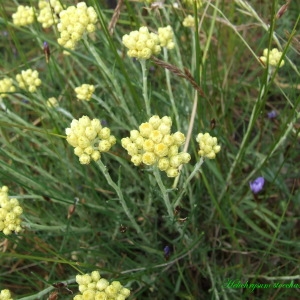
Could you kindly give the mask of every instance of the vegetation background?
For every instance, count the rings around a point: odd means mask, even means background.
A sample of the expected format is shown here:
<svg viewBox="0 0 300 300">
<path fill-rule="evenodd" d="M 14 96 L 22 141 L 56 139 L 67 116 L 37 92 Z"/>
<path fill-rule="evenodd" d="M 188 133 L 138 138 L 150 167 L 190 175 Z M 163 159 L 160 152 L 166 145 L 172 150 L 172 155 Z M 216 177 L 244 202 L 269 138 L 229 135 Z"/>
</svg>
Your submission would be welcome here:
<svg viewBox="0 0 300 300">
<path fill-rule="evenodd" d="M 107 29 L 114 12 L 105 1 L 84 1 L 98 12 L 99 22 L 96 32 L 85 38 L 68 57 L 57 43 L 58 32 L 55 27 L 45 30 L 38 22 L 26 27 L 15 27 L 11 16 L 21 4 L 37 7 L 37 1 L 15 1 L 1 0 L 0 5 L 0 78 L 13 77 L 22 70 L 30 68 L 38 70 L 43 83 L 36 93 L 31 94 L 19 89 L 1 100 L 0 121 L 0 183 L 9 187 L 11 196 L 18 198 L 24 210 L 23 225 L 25 230 L 21 234 L 6 236 L 0 233 L 0 289 L 11 289 L 15 299 L 47 299 L 54 290 L 59 291 L 58 299 L 72 299 L 79 289 L 75 281 L 76 274 L 100 270 L 101 275 L 110 280 L 118 280 L 132 291 L 130 299 L 257 299 L 298 299 L 300 295 L 297 288 L 258 288 L 254 290 L 225 287 L 228 280 L 266 284 L 300 282 L 299 255 L 300 214 L 299 97 L 299 4 L 291 0 L 287 10 L 278 20 L 276 14 L 285 1 L 206 1 L 198 11 L 199 31 L 182 26 L 183 17 L 195 13 L 195 7 L 187 7 L 183 1 L 177 1 L 179 8 L 173 7 L 174 1 L 165 1 L 162 8 L 150 8 L 149 4 L 125 0 L 111 36 Z M 148 118 L 144 107 L 142 73 L 139 62 L 128 57 L 121 40 L 123 35 L 144 25 L 153 31 L 170 24 L 174 30 L 176 48 L 157 57 L 181 70 L 188 69 L 205 96 L 199 95 L 195 117 L 191 118 L 197 92 L 189 81 L 156 64 L 153 60 L 147 61 L 149 94 L 152 114 L 172 116 L 173 122 L 172 131 L 187 133 L 190 122 L 195 121 L 188 150 L 192 157 L 190 164 L 184 166 L 176 189 L 172 188 L 174 180 L 162 173 L 162 180 L 169 196 L 175 216 L 170 219 L 163 201 L 163 196 L 150 167 L 134 167 L 119 141 Z M 84 115 L 99 119 L 111 129 L 119 142 L 101 159 L 113 180 L 121 189 L 128 207 L 143 234 L 139 236 L 125 213 L 117 195 L 95 163 L 81 165 L 63 136 L 73 118 L 77 119 Z M 205 160 L 201 170 L 185 185 L 186 181 L 198 160 L 195 137 L 201 131 L 217 137 L 222 149 L 215 160 Z M 265 49 L 274 47 L 285 53 L 285 65 L 270 76 L 258 58 Z M 73 88 L 83 83 L 95 84 L 96 90 L 91 102 L 77 101 Z M 265 177 L 266 183 L 261 193 L 253 196 L 248 183 L 259 176 Z M 46 101 L 51 96 L 60 100 L 57 108 L 47 108 Z M 43 50 L 45 40 L 49 45 L 51 54 L 47 64 Z M 68 288 L 58 288 L 52 284 L 68 281 Z M 268 112 L 277 111 L 276 118 L 268 118 Z M 170 256 L 163 253 L 166 246 L 170 247 Z M 61 1 L 74 6 L 77 1 Z"/>
</svg>

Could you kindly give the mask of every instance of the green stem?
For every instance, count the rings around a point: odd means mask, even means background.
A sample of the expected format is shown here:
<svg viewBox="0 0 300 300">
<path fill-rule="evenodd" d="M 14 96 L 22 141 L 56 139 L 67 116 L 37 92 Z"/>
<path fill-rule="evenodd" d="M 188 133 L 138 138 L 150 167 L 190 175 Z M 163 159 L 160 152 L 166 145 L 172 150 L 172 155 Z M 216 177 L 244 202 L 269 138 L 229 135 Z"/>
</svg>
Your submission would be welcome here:
<svg viewBox="0 0 300 300">
<path fill-rule="evenodd" d="M 106 166 L 103 164 L 101 160 L 99 160 L 96 162 L 99 167 L 101 171 L 105 177 L 109 185 L 114 189 L 118 196 L 121 203 L 123 209 L 125 213 L 129 219 L 131 221 L 132 225 L 140 236 L 145 240 L 145 236 L 142 232 L 139 226 L 136 222 L 129 209 L 126 203 L 122 192 L 119 186 L 115 184 L 115 183 L 112 179 L 108 171 Z"/>
<path fill-rule="evenodd" d="M 147 116 L 149 117 L 151 116 L 150 101 L 148 97 L 147 80 L 147 75 L 146 60 L 142 59 L 140 62 L 142 68 L 142 72 L 143 88 L 143 96 L 145 104 L 146 112 Z"/>
<path fill-rule="evenodd" d="M 159 168 L 158 170 L 157 166 L 154 166 L 153 171 L 154 169 L 154 175 L 157 182 L 161 191 L 163 197 L 164 203 L 167 209 L 168 214 L 172 222 L 173 222 L 174 218 L 174 214 L 172 206 L 169 199 L 169 195 L 167 190 L 164 185 L 161 178 Z"/>
<path fill-rule="evenodd" d="M 171 85 L 170 76 L 170 71 L 167 69 L 165 69 L 165 71 L 167 87 L 169 95 L 169 99 L 170 99 L 173 111 L 173 112 L 175 116 L 176 125 L 179 131 L 180 131 L 180 126 L 179 117 L 173 94 Z M 163 48 L 164 58 L 165 62 L 168 62 L 168 53 L 166 48 L 165 47 Z"/>
<path fill-rule="evenodd" d="M 204 160 L 202 156 L 195 166 L 194 169 L 190 175 L 184 183 L 182 190 L 176 200 L 174 204 L 174 207 L 176 207 L 180 202 L 182 198 L 186 191 L 187 187 L 189 183 L 194 177 L 198 171 L 199 171 L 201 167 L 204 162 Z"/>
</svg>

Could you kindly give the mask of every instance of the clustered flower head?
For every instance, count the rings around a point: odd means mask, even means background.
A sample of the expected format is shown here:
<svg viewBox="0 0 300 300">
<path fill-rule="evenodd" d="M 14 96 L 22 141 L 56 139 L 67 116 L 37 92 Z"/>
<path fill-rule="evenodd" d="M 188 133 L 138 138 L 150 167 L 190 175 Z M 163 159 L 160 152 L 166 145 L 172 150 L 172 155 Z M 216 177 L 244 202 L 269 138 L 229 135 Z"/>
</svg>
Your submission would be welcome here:
<svg viewBox="0 0 300 300">
<path fill-rule="evenodd" d="M 0 97 L 4 98 L 5 97 L 8 95 L 5 93 L 10 93 L 15 92 L 15 87 L 13 85 L 13 80 L 10 78 L 5 78 L 1 80 L 0 81 Z"/>
<path fill-rule="evenodd" d="M 194 2 L 196 2 L 197 8 L 200 8 L 203 4 L 201 0 L 183 0 L 184 3 L 188 6 L 192 7 L 194 6 Z"/>
<path fill-rule="evenodd" d="M 125 300 L 130 294 L 130 290 L 123 287 L 119 281 L 114 281 L 110 283 L 105 278 L 101 278 L 99 271 L 94 271 L 90 274 L 78 275 L 76 277 L 76 281 L 79 285 L 79 290 L 81 293 L 81 295 L 78 295 L 73 298 L 75 300 L 110 300 L 108 299 L 117 300 Z"/>
<path fill-rule="evenodd" d="M 40 10 L 37 19 L 38 22 L 41 23 L 43 28 L 48 28 L 52 26 L 53 24 L 57 24 L 58 23 L 58 19 L 57 15 L 63 10 L 63 6 L 61 4 L 59 0 L 52 0 L 48 1 L 44 0 L 40 0 L 38 4 Z"/>
<path fill-rule="evenodd" d="M 160 41 L 160 45 L 161 47 L 165 47 L 168 49 L 173 49 L 175 46 L 173 39 L 174 35 L 172 27 L 169 25 L 166 27 L 164 27 L 158 28 L 158 36 Z"/>
<path fill-rule="evenodd" d="M 22 70 L 21 73 L 16 75 L 16 79 L 18 83 L 19 87 L 32 93 L 35 92 L 37 87 L 41 85 L 41 80 L 39 79 L 39 75 L 38 71 L 30 69 L 26 69 L 28 70 Z"/>
<path fill-rule="evenodd" d="M 131 157 L 131 162 L 137 166 L 143 163 L 146 165 L 152 165 L 156 164 L 161 171 L 165 171 L 168 177 L 176 177 L 179 173 L 179 166 L 188 163 L 190 160 L 190 155 L 185 152 L 179 152 L 179 148 L 185 141 L 185 136 L 181 132 L 177 132 L 171 135 L 171 129 L 172 121 L 170 117 L 166 116 L 161 118 L 155 114 L 146 123 L 142 123 L 139 127 L 139 131 L 135 130 L 130 131 L 130 137 L 123 138 L 121 141 L 122 145 Z"/>
<path fill-rule="evenodd" d="M 275 67 L 279 65 L 279 66 L 279 68 L 283 66 L 284 64 L 284 60 L 281 60 L 281 59 L 282 57 L 282 52 L 281 52 L 277 50 L 279 49 L 275 48 L 270 51 L 268 49 L 264 49 L 263 54 L 264 55 L 260 57 L 260 59 L 266 66 L 268 61 L 270 66 L 275 66 Z M 280 59 L 281 61 L 279 64 Z"/>
<path fill-rule="evenodd" d="M 182 24 L 183 24 L 184 27 L 195 27 L 195 18 L 193 16 L 189 15 L 184 19 L 184 20 Z"/>
<path fill-rule="evenodd" d="M 57 25 L 58 30 L 60 33 L 60 38 L 58 38 L 58 43 L 66 48 L 73 50 L 76 46 L 77 42 L 82 38 L 85 33 L 89 33 L 94 32 L 96 28 L 95 25 L 98 20 L 96 12 L 93 7 L 87 7 L 86 2 L 80 2 L 75 6 L 70 6 L 65 10 L 61 11 L 59 15 L 60 17 L 60 21 Z"/>
<path fill-rule="evenodd" d="M 9 199 L 8 194 L 8 187 L 6 186 L 2 186 L 0 190 L 0 231 L 2 231 L 5 235 L 9 235 L 13 232 L 19 233 L 22 229 L 20 225 L 21 223 L 21 219 L 20 217 L 23 211 L 22 207 L 19 204 L 18 200 L 15 198 Z"/>
<path fill-rule="evenodd" d="M 51 108 L 56 107 L 59 105 L 57 99 L 55 97 L 52 97 L 48 98 L 48 99 L 46 103 L 47 107 Z"/>
<path fill-rule="evenodd" d="M 34 23 L 35 19 L 35 12 L 33 7 L 19 5 L 16 12 L 12 15 L 13 23 L 17 26 L 26 26 L 30 24 Z"/>
<path fill-rule="evenodd" d="M 208 133 L 202 134 L 204 133 L 199 133 L 196 138 L 196 140 L 199 144 L 199 146 L 200 150 L 198 152 L 199 156 L 208 158 L 209 159 L 213 159 L 215 158 L 217 153 L 220 152 L 221 148 L 221 146 L 217 144 L 217 138 L 215 137 L 210 136 L 210 134 Z"/>
<path fill-rule="evenodd" d="M 92 96 L 94 91 L 95 91 L 95 87 L 96 86 L 87 84 L 83 84 L 80 86 L 75 88 L 76 95 L 79 100 L 84 100 L 88 101 L 90 100 Z"/>
<path fill-rule="evenodd" d="M 108 152 L 112 146 L 116 143 L 116 138 L 110 134 L 110 129 L 106 127 L 103 127 L 98 119 L 91 120 L 88 116 L 82 116 L 79 120 L 73 119 L 70 128 L 66 128 L 67 141 L 71 146 L 75 147 L 74 152 L 79 158 L 80 164 L 89 164 L 91 160 L 98 161 L 101 157 L 101 152 Z"/>
<path fill-rule="evenodd" d="M 10 291 L 7 289 L 3 289 L 5 290 L 1 290 L 0 295 L 0 300 L 14 300 L 11 298 L 11 294 Z"/>
<path fill-rule="evenodd" d="M 122 39 L 123 44 L 129 49 L 127 53 L 129 57 L 134 57 L 140 59 L 149 59 L 153 54 L 156 55 L 160 53 L 161 49 L 160 44 L 160 40 L 157 34 L 153 33 L 149 33 L 148 28 L 146 27 L 142 27 L 137 31 L 133 31 L 128 34 L 124 35 Z"/>
</svg>

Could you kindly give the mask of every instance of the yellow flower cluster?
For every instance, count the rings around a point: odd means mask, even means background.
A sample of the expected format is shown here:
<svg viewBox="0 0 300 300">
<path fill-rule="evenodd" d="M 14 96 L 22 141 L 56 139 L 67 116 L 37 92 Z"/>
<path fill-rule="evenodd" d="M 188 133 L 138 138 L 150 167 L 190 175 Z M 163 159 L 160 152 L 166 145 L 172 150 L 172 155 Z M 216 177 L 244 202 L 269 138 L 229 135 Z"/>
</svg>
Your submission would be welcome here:
<svg viewBox="0 0 300 300">
<path fill-rule="evenodd" d="M 196 2 L 197 8 L 200 8 L 203 4 L 201 0 L 183 0 L 184 3 L 186 3 L 186 5 L 192 7 L 194 6 L 194 2 Z"/>
<path fill-rule="evenodd" d="M 60 33 L 60 38 L 58 38 L 58 43 L 66 48 L 73 50 L 76 46 L 77 42 L 82 38 L 85 33 L 89 33 L 94 32 L 96 28 L 95 25 L 98 19 L 96 12 L 93 7 L 87 7 L 86 2 L 79 2 L 75 8 L 75 6 L 71 6 L 64 10 L 59 13 L 60 21 L 57 25 L 58 30 Z"/>
<path fill-rule="evenodd" d="M 13 80 L 10 78 L 5 78 L 1 80 L 0 81 L 0 97 L 4 98 L 5 96 L 6 98 L 8 92 L 10 93 L 15 92 L 15 87 L 13 85 Z"/>
<path fill-rule="evenodd" d="M 43 28 L 48 28 L 52 26 L 53 24 L 57 24 L 58 23 L 58 19 L 57 15 L 63 10 L 63 6 L 61 4 L 59 0 L 52 0 L 48 1 L 44 0 L 40 0 L 38 4 L 40 10 L 37 19 L 39 23 L 41 23 Z"/>
<path fill-rule="evenodd" d="M 76 277 L 76 281 L 79 285 L 79 290 L 81 293 L 81 295 L 78 295 L 73 298 L 75 300 L 124 300 L 130 295 L 130 290 L 123 287 L 119 281 L 114 281 L 111 283 L 107 280 L 105 278 L 101 278 L 99 271 L 94 271 L 90 274 L 78 275 Z"/>
<path fill-rule="evenodd" d="M 16 13 L 15 12 L 12 16 L 13 22 L 16 26 L 25 26 L 31 24 L 35 21 L 35 15 L 34 8 L 32 7 L 20 5 L 21 6 L 18 6 Z"/>
<path fill-rule="evenodd" d="M 283 66 L 284 64 L 284 60 L 281 60 L 282 54 L 283 53 L 277 50 L 279 49 L 275 48 L 270 51 L 268 49 L 264 49 L 263 54 L 264 55 L 260 57 L 260 59 L 266 66 L 267 62 L 272 66 L 278 66 L 280 59 L 281 61 L 279 67 L 279 68 Z M 268 61 L 268 57 L 269 55 L 269 59 Z"/>
<path fill-rule="evenodd" d="M 48 99 L 46 103 L 47 107 L 51 108 L 56 107 L 59 105 L 57 99 L 55 97 L 52 97 L 48 98 Z"/>
<path fill-rule="evenodd" d="M 3 289 L 5 290 L 1 290 L 0 295 L 0 300 L 14 300 L 11 298 L 11 294 L 10 291 L 7 289 Z"/>
<path fill-rule="evenodd" d="M 82 86 L 77 87 L 74 89 L 77 97 L 80 100 L 84 100 L 89 101 L 91 99 L 92 95 L 95 90 L 95 86 L 94 85 L 84 84 L 80 85 Z"/>
<path fill-rule="evenodd" d="M 91 120 L 88 116 L 83 116 L 78 120 L 74 119 L 71 123 L 71 127 L 66 129 L 67 141 L 71 146 L 75 147 L 74 152 L 79 158 L 80 164 L 89 164 L 92 158 L 95 162 L 101 158 L 101 152 L 108 152 L 112 146 L 116 143 L 116 138 L 110 134 L 110 129 L 106 127 L 103 127 L 98 119 Z"/>
<path fill-rule="evenodd" d="M 161 47 L 165 47 L 168 49 L 173 49 L 175 46 L 173 39 L 174 34 L 173 31 L 172 27 L 169 25 L 166 27 L 164 27 L 158 28 L 158 36 L 160 41 L 160 45 Z"/>
<path fill-rule="evenodd" d="M 2 232 L 6 235 L 12 234 L 10 233 L 15 232 L 20 232 L 22 229 L 20 225 L 21 223 L 20 215 L 22 214 L 23 210 L 19 204 L 18 200 L 15 198 L 9 199 L 8 194 L 8 187 L 6 186 L 2 186 L 0 190 L 0 231 L 4 231 Z"/>
<path fill-rule="evenodd" d="M 184 20 L 182 24 L 183 24 L 184 27 L 195 27 L 195 18 L 193 16 L 189 15 L 184 19 Z"/>
<path fill-rule="evenodd" d="M 199 133 L 197 136 L 196 140 L 199 144 L 199 146 L 200 150 L 198 152 L 199 156 L 208 158 L 209 159 L 213 159 L 215 158 L 217 153 L 220 152 L 221 148 L 221 146 L 217 144 L 217 138 L 215 137 L 210 136 L 210 134 L 208 133 L 202 134 L 204 133 Z"/>
<path fill-rule="evenodd" d="M 178 169 L 180 165 L 190 162 L 190 154 L 183 152 L 179 153 L 179 148 L 185 141 L 185 136 L 180 131 L 170 135 L 172 122 L 170 117 L 166 116 L 161 118 L 155 115 L 150 118 L 148 122 L 143 123 L 139 126 L 139 130 L 132 130 L 130 133 L 130 137 L 124 138 L 121 141 L 123 148 L 125 148 L 131 157 L 131 162 L 137 166 L 143 163 L 146 165 L 152 165 L 156 164 L 160 170 L 166 172 L 168 177 L 176 177 L 179 173 Z"/>
<path fill-rule="evenodd" d="M 159 38 L 157 34 L 153 33 L 149 33 L 148 28 L 146 27 L 142 27 L 137 31 L 133 31 L 128 34 L 124 35 L 122 39 L 123 44 L 129 49 L 127 53 L 129 57 L 134 57 L 140 59 L 148 59 L 154 54 L 159 54 L 161 50 Z"/>
<path fill-rule="evenodd" d="M 22 70 L 21 73 L 16 75 L 16 79 L 19 85 L 19 87 L 32 93 L 35 92 L 37 87 L 41 85 L 41 80 L 39 79 L 39 75 L 38 71 L 30 69 L 26 69 L 28 70 Z"/>
</svg>

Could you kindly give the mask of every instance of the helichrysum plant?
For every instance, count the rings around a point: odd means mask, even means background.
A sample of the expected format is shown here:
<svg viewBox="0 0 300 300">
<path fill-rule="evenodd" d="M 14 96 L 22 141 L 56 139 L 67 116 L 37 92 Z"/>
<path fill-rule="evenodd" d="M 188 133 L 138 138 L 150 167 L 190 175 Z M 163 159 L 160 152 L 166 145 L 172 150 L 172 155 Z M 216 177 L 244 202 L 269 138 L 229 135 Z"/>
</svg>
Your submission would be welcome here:
<svg viewBox="0 0 300 300">
<path fill-rule="evenodd" d="M 144 26 L 139 29 L 139 31 L 133 31 L 128 34 L 124 35 L 122 39 L 123 44 L 129 49 L 127 53 L 129 57 L 133 57 L 139 59 L 149 59 L 153 55 L 158 55 L 161 51 L 160 40 L 158 35 L 154 33 L 150 33 L 147 27 Z"/>
<path fill-rule="evenodd" d="M 110 129 L 106 127 L 102 127 L 100 120 L 96 119 L 91 120 L 88 116 L 83 116 L 78 120 L 74 119 L 71 123 L 70 128 L 66 128 L 67 142 L 75 148 L 74 151 L 75 155 L 77 155 L 81 164 L 90 164 L 91 159 L 95 161 L 100 160 L 102 152 L 108 152 L 112 146 L 116 143 L 116 138 L 110 134 Z"/>
<path fill-rule="evenodd" d="M 11 200 L 8 196 L 8 190 L 9 190 L 7 186 L 3 186 L 0 190 L 0 231 L 2 231 L 5 235 L 9 235 L 13 233 L 13 232 L 17 233 L 21 231 L 22 229 L 20 223 L 21 225 L 21 218 L 20 218 L 23 211 L 22 207 L 20 206 L 18 200 L 15 198 L 11 198 Z"/>
<path fill-rule="evenodd" d="M 3 98 L 7 96 L 7 93 L 10 93 L 15 92 L 15 87 L 13 85 L 13 80 L 10 78 L 5 78 L 1 80 L 0 81 L 0 99 L 1 97 Z"/>
<path fill-rule="evenodd" d="M 83 300 L 87 299 L 96 300 L 107 300 L 105 299 L 125 300 L 130 294 L 130 290 L 123 287 L 119 281 L 114 281 L 111 283 L 107 280 L 105 278 L 101 278 L 99 271 L 94 271 L 90 274 L 78 275 L 76 277 L 76 281 L 79 285 L 79 290 L 81 293 L 81 295 L 77 295 L 72 299 L 77 300 Z"/>
<path fill-rule="evenodd" d="M 35 19 L 35 12 L 33 7 L 20 5 L 19 7 L 18 5 L 17 11 L 12 15 L 13 23 L 17 26 L 26 26 L 31 24 L 34 23 Z"/>
<path fill-rule="evenodd" d="M 189 15 L 188 16 L 184 18 L 183 23 L 182 23 L 184 27 L 191 27 L 191 28 L 195 27 L 195 18 L 193 16 Z"/>
<path fill-rule="evenodd" d="M 31 93 L 35 92 L 38 86 L 40 86 L 42 82 L 40 78 L 39 79 L 39 75 L 38 71 L 30 69 L 26 69 L 28 70 L 22 70 L 21 73 L 16 75 L 16 79 L 20 88 L 26 90 Z"/>
<path fill-rule="evenodd" d="M 70 6 L 66 9 L 60 12 L 60 20 L 58 24 L 57 23 L 57 28 L 60 33 L 60 37 L 58 39 L 58 43 L 68 49 L 74 50 L 78 41 L 82 38 L 84 34 L 94 32 L 96 28 L 95 24 L 97 23 L 98 19 L 95 9 L 92 7 L 87 7 L 86 2 L 80 2 L 75 6 Z"/>
<path fill-rule="evenodd" d="M 267 63 L 271 66 L 276 67 L 278 66 L 279 68 L 283 66 L 284 65 L 284 61 L 282 58 L 283 53 L 278 50 L 277 48 L 273 48 L 273 49 L 269 51 L 270 50 L 266 48 L 263 52 L 263 56 L 260 57 L 260 60 L 265 64 L 263 65 L 267 65 Z"/>
<path fill-rule="evenodd" d="M 7 289 L 3 289 L 5 290 L 1 290 L 0 295 L 0 300 L 13 300 L 11 296 L 11 294 L 9 290 Z"/>
<path fill-rule="evenodd" d="M 171 134 L 172 119 L 167 116 L 161 118 L 154 114 L 147 123 L 143 123 L 139 126 L 139 130 L 134 130 L 130 131 L 130 137 L 123 138 L 121 141 L 122 145 L 131 157 L 131 162 L 138 167 L 142 163 L 146 165 L 157 165 L 160 171 L 165 171 L 168 177 L 176 177 L 179 173 L 179 166 L 188 163 L 190 160 L 190 155 L 185 152 L 179 152 L 179 147 L 184 144 L 185 140 L 184 133 L 178 132 Z"/>
<path fill-rule="evenodd" d="M 40 10 L 36 20 L 40 23 L 41 23 L 43 28 L 48 28 L 52 26 L 53 25 L 58 23 L 58 19 L 57 15 L 63 10 L 63 6 L 61 5 L 60 1 L 56 0 L 52 0 L 48 1 L 44 0 L 40 0 L 38 4 Z"/>
<path fill-rule="evenodd" d="M 195 2 L 196 2 L 197 8 L 200 8 L 203 4 L 201 0 L 183 0 L 183 3 L 190 7 L 193 7 L 194 3 Z"/>
<path fill-rule="evenodd" d="M 209 133 L 202 134 L 204 133 L 199 133 L 196 138 L 196 140 L 199 144 L 199 148 L 200 148 L 198 152 L 199 156 L 203 157 L 204 158 L 213 159 L 215 158 L 217 153 L 220 152 L 221 148 L 221 146 L 217 144 L 217 139 L 216 137 L 212 137 Z"/>
<path fill-rule="evenodd" d="M 172 50 L 175 46 L 175 44 L 173 40 L 174 35 L 172 27 L 169 25 L 166 27 L 164 27 L 158 28 L 158 36 L 160 41 L 160 45 L 161 47 L 165 47 L 170 50 L 171 48 Z"/>
<path fill-rule="evenodd" d="M 46 103 L 47 107 L 51 108 L 56 107 L 59 105 L 57 99 L 55 97 L 52 97 L 48 98 L 48 99 Z"/>
<path fill-rule="evenodd" d="M 95 86 L 93 85 L 86 84 L 82 84 L 81 86 L 75 88 L 76 97 L 80 100 L 84 100 L 89 101 L 91 98 L 95 90 Z"/>
</svg>

